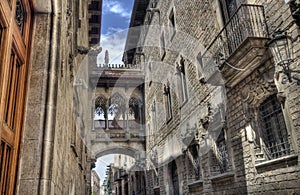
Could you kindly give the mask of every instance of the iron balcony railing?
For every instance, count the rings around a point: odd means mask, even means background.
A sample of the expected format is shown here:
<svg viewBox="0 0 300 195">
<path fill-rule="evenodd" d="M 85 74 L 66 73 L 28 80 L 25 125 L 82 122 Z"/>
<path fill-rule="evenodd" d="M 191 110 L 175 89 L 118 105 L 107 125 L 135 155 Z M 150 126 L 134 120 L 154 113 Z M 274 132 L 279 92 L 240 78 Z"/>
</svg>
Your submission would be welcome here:
<svg viewBox="0 0 300 195">
<path fill-rule="evenodd" d="M 213 40 L 205 52 L 202 57 L 203 66 L 217 65 L 219 61 L 226 60 L 229 56 L 235 52 L 238 47 L 249 37 L 264 38 L 268 37 L 268 30 L 265 18 L 264 7 L 259 5 L 242 4 L 232 16 L 224 26 L 223 28 Z"/>
</svg>

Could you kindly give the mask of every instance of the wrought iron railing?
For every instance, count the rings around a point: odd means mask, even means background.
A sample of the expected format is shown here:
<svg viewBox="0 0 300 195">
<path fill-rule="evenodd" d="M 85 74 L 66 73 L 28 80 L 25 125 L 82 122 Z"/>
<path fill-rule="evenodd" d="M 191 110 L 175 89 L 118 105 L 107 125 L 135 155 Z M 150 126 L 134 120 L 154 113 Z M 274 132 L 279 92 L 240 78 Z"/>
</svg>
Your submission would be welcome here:
<svg viewBox="0 0 300 195">
<path fill-rule="evenodd" d="M 264 38 L 268 37 L 268 30 L 265 18 L 264 7 L 260 5 L 242 4 L 232 16 L 219 33 L 213 40 L 205 52 L 202 56 L 202 61 L 204 66 L 211 65 L 219 62 L 217 60 L 224 60 L 230 56 L 247 38 L 252 37 L 257 37 Z"/>
</svg>

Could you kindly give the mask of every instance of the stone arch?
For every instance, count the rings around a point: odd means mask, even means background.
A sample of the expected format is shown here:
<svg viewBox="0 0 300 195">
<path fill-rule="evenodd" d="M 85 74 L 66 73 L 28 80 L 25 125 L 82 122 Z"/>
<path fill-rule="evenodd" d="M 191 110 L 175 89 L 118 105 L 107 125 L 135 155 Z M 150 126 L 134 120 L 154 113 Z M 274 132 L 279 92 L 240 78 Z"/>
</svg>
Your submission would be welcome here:
<svg viewBox="0 0 300 195">
<path fill-rule="evenodd" d="M 104 111 L 104 116 L 106 115 L 107 109 L 107 99 L 103 96 L 102 95 L 98 96 L 95 100 L 95 112 L 97 112 L 97 114 L 101 114 L 101 109 L 103 113 Z"/>
<path fill-rule="evenodd" d="M 95 153 L 95 157 L 98 158 L 99 158 L 106 155 L 111 154 L 122 154 L 127 155 L 133 158 L 135 158 L 137 153 L 139 152 L 139 151 L 133 148 L 126 147 L 128 148 L 120 147 L 110 147 L 106 148 L 102 150 L 96 151 Z"/>
</svg>

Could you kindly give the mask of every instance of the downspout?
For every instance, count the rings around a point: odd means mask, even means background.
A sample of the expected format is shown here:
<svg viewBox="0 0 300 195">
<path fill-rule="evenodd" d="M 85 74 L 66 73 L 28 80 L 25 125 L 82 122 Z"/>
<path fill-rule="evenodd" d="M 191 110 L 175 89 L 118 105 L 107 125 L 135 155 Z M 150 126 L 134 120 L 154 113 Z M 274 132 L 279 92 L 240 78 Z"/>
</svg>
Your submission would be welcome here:
<svg viewBox="0 0 300 195">
<path fill-rule="evenodd" d="M 46 90 L 45 116 L 44 121 L 44 130 L 43 134 L 42 147 L 40 171 L 40 175 L 38 189 L 38 193 L 41 195 L 47 195 L 51 193 L 51 181 L 53 157 L 54 138 L 55 132 L 56 111 L 57 95 L 57 87 L 58 83 L 56 74 L 59 56 L 58 44 L 59 34 L 60 34 L 58 30 L 59 20 L 57 13 L 57 7 L 56 0 L 51 0 L 50 26 L 49 51 L 48 72 L 48 76 Z"/>
</svg>

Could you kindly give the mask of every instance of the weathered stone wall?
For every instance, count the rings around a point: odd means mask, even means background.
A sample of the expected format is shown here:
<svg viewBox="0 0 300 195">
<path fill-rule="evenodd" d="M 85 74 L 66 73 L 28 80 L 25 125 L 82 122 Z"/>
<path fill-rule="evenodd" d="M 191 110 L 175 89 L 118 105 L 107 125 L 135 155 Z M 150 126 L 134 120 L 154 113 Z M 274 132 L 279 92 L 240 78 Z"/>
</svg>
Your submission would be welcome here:
<svg viewBox="0 0 300 195">
<path fill-rule="evenodd" d="M 212 150 L 207 153 L 201 154 L 200 161 L 202 178 L 196 184 L 189 181 L 187 172 L 188 168 L 187 156 L 184 151 L 181 156 L 170 156 L 169 154 L 180 149 L 173 146 L 181 145 L 177 142 L 168 140 L 181 140 L 181 124 L 190 119 L 193 115 L 197 116 L 197 128 L 199 133 L 205 133 L 201 121 L 207 109 L 207 103 L 212 99 L 209 87 L 199 82 L 199 75 L 193 56 L 195 45 L 186 38 L 178 35 L 183 32 L 192 37 L 206 48 L 210 44 L 223 26 L 221 19 L 219 4 L 217 0 L 205 1 L 158 1 L 159 13 L 155 11 L 150 25 L 164 25 L 162 29 L 165 33 L 165 43 L 168 48 L 163 60 L 161 54 L 159 33 L 154 37 L 148 32 L 146 43 L 152 43 L 157 47 L 143 47 L 146 63 L 144 68 L 146 77 L 145 91 L 146 113 L 147 151 L 151 154 L 154 150 L 165 151 L 167 153 L 158 152 L 160 187 L 160 194 L 169 194 L 171 184 L 166 163 L 171 162 L 175 157 L 178 169 L 180 194 L 220 194 L 271 193 L 275 192 L 286 193 L 299 193 L 299 162 L 298 158 L 299 144 L 299 108 L 299 88 L 294 81 L 283 86 L 286 97 L 283 111 L 290 141 L 293 148 L 292 154 L 285 159 L 274 160 L 270 161 L 266 160 L 262 163 L 258 162 L 257 145 L 261 135 L 258 131 L 259 119 L 251 115 L 247 109 L 248 105 L 255 110 L 268 97 L 278 91 L 273 78 L 274 68 L 272 56 L 266 51 L 257 68 L 243 75 L 245 78 L 230 88 L 226 88 L 227 102 L 226 129 L 226 139 L 229 158 L 229 170 L 222 174 L 216 174 L 212 167 L 214 163 Z M 246 1 L 249 3 L 260 4 L 264 6 L 267 25 L 270 34 L 279 29 L 285 29 L 293 37 L 295 57 L 299 57 L 299 27 L 293 22 L 290 11 L 289 6 L 282 1 L 271 0 L 269 1 Z M 186 76 L 188 83 L 188 100 L 185 104 L 181 104 L 176 72 L 176 63 L 180 62 L 181 54 L 185 60 Z M 167 122 L 166 117 L 164 87 L 170 81 L 172 112 L 172 119 Z M 176 33 L 172 39 L 169 33 L 169 15 L 173 7 Z M 147 185 L 149 194 L 154 194 L 154 186 L 152 170 L 147 173 Z M 153 101 L 156 106 L 156 133 L 153 121 Z M 253 95 L 254 103 L 245 101 L 244 93 Z M 292 64 L 292 68 L 299 69 L 298 61 Z M 185 51 L 191 51 L 191 56 L 187 55 Z M 182 47 L 184 39 L 188 44 Z M 193 113 L 197 108 L 200 112 Z M 145 21 L 149 24 L 146 17 Z"/>
<path fill-rule="evenodd" d="M 86 130 L 91 128 L 91 117 L 90 91 L 83 86 L 74 86 L 74 82 L 77 78 L 77 71 L 83 71 L 87 76 L 88 70 L 86 65 L 84 69 L 80 68 L 81 63 L 85 56 L 78 48 L 89 48 L 88 35 L 88 0 L 82 2 L 80 7 L 76 1 L 51 1 L 53 10 L 47 8 L 47 3 L 43 2 L 45 10 L 41 9 L 42 6 L 39 1 L 35 2 L 37 7 L 34 14 L 35 20 L 34 27 L 30 77 L 23 144 L 21 158 L 20 175 L 18 189 L 18 194 L 90 194 L 90 171 L 92 162 L 85 138 Z M 81 26 L 78 25 L 78 20 L 79 14 L 81 19 Z M 76 96 L 75 91 L 80 94 L 80 99 Z M 88 83 L 87 77 L 84 77 L 86 83 Z"/>
</svg>

